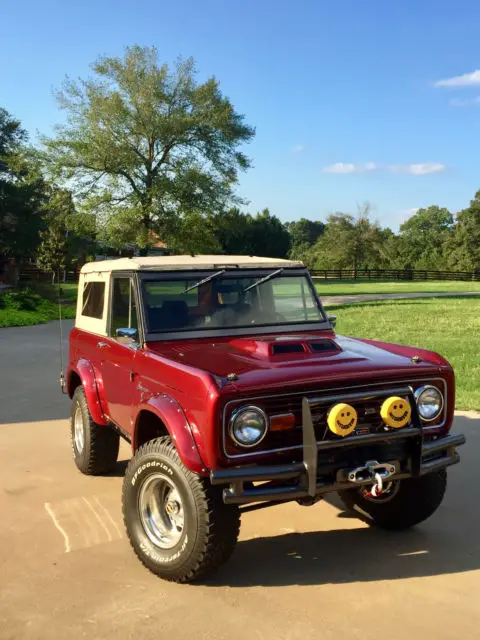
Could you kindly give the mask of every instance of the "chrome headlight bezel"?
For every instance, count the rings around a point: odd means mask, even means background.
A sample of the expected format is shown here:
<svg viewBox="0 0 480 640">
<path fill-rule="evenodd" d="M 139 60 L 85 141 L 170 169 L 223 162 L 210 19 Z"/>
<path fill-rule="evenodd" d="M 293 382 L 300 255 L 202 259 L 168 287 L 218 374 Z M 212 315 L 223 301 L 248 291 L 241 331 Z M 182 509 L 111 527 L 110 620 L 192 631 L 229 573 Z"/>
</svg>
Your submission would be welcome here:
<svg viewBox="0 0 480 640">
<path fill-rule="evenodd" d="M 229 435 L 235 445 L 244 449 L 252 448 L 257 446 L 261 443 L 268 433 L 269 423 L 268 416 L 260 407 L 253 405 L 244 405 L 235 410 L 231 415 L 228 426 Z M 248 443 L 242 442 L 237 436 L 235 432 L 235 427 L 238 426 L 238 420 L 247 412 L 256 412 L 262 420 L 264 426 L 263 431 L 259 438 L 252 442 Z"/>
<path fill-rule="evenodd" d="M 439 388 L 434 385 L 428 384 L 422 386 L 415 390 L 414 395 L 416 403 L 418 413 L 422 422 L 430 423 L 437 419 L 442 413 L 444 406 L 445 400 L 443 395 Z M 430 390 L 434 390 L 438 395 L 440 399 L 438 411 L 432 416 L 428 417 L 424 417 L 421 412 L 419 404 L 422 395 L 427 391 L 432 391 Z"/>
</svg>

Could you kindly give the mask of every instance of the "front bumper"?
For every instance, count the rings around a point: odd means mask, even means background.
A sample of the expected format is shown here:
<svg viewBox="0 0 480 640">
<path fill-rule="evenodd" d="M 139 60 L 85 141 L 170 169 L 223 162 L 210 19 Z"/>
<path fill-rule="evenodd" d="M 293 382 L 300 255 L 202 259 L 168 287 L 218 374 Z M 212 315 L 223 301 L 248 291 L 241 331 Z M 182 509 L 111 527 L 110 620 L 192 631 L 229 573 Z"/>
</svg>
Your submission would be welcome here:
<svg viewBox="0 0 480 640">
<path fill-rule="evenodd" d="M 363 394 L 344 394 L 341 401 L 379 398 L 393 395 L 408 396 L 412 409 L 411 425 L 400 430 L 364 435 L 346 437 L 340 440 L 316 441 L 311 409 L 316 399 L 302 398 L 303 459 L 297 462 L 275 465 L 249 465 L 210 471 L 210 480 L 213 485 L 224 485 L 223 499 L 226 504 L 245 504 L 257 502 L 275 502 L 299 499 L 313 499 L 329 492 L 358 488 L 359 483 L 347 480 L 352 467 L 343 467 L 341 462 L 347 452 L 380 446 L 386 458 L 377 462 L 395 464 L 395 473 L 389 477 L 388 481 L 419 477 L 445 468 L 459 462 L 459 456 L 455 448 L 465 443 L 465 436 L 461 434 L 449 435 L 432 440 L 426 441 L 411 387 L 404 387 L 393 390 L 372 392 Z M 337 460 L 340 466 L 324 465 L 326 453 L 330 462 Z M 395 460 L 395 454 L 400 444 L 403 452 L 400 460 Z M 364 484 L 369 484 L 372 480 L 365 480 Z"/>
</svg>

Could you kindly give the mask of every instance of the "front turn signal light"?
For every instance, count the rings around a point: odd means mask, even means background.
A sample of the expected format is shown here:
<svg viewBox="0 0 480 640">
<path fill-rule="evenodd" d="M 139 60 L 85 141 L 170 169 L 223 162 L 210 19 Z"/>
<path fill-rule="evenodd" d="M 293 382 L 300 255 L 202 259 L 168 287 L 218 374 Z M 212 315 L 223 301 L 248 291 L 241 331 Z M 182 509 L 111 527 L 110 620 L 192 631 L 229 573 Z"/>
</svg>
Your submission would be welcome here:
<svg viewBox="0 0 480 640">
<path fill-rule="evenodd" d="M 295 428 L 295 417 L 293 413 L 286 413 L 284 414 L 274 415 L 270 417 L 270 431 L 280 431 L 291 430 Z"/>
</svg>

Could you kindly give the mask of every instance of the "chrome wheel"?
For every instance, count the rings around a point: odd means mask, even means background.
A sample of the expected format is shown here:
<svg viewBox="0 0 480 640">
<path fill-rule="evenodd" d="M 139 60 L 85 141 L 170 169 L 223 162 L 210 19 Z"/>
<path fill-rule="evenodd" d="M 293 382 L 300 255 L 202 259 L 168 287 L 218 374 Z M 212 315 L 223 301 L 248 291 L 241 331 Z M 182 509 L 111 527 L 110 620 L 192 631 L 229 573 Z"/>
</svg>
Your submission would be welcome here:
<svg viewBox="0 0 480 640">
<path fill-rule="evenodd" d="M 74 440 L 77 451 L 80 455 L 83 451 L 85 443 L 85 434 L 84 427 L 82 411 L 78 405 L 74 415 Z"/>
<path fill-rule="evenodd" d="M 162 473 L 156 473 L 146 478 L 141 488 L 138 501 L 138 505 L 141 522 L 146 534 L 153 543 L 162 549 L 170 549 L 177 545 L 182 536 L 184 528 L 184 510 L 181 498 L 172 480 Z"/>
</svg>

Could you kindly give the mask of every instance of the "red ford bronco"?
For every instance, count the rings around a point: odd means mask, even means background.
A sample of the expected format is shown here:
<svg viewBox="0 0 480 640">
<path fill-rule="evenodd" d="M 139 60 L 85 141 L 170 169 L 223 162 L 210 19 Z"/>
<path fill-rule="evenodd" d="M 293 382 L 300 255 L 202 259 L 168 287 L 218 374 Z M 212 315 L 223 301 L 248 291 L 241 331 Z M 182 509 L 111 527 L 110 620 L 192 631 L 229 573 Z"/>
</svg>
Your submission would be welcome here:
<svg viewBox="0 0 480 640">
<path fill-rule="evenodd" d="M 421 349 L 336 335 L 334 318 L 326 315 L 307 269 L 300 262 L 243 256 L 171 256 L 123 259 L 85 264 L 81 271 L 75 328 L 71 331 L 67 389 L 72 400 L 71 437 L 75 464 L 85 474 L 107 473 L 117 462 L 120 436 L 131 443 L 133 454 L 123 480 L 123 512 L 126 531 L 135 552 L 146 567 L 164 579 L 186 583 L 207 575 L 226 561 L 238 540 L 241 513 L 293 500 L 302 505 L 312 505 L 328 492 L 338 492 L 346 506 L 370 524 L 387 529 L 406 529 L 426 519 L 440 506 L 447 485 L 446 467 L 460 460 L 455 448 L 465 442 L 464 435 L 450 434 L 454 409 L 454 374 L 448 362 L 438 354 Z"/>
</svg>

